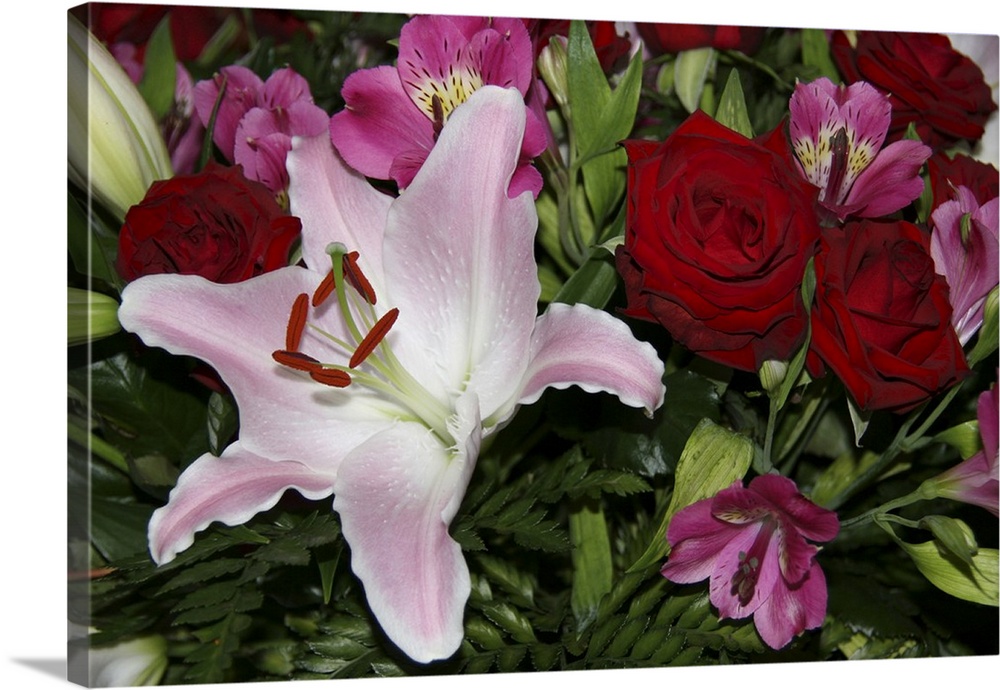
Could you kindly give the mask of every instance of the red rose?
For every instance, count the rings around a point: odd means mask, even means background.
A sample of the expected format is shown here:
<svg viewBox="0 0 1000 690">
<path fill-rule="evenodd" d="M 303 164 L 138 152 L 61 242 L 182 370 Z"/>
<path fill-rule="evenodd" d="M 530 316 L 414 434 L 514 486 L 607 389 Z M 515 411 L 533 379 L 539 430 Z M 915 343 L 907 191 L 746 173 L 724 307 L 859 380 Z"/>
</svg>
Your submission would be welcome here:
<svg viewBox="0 0 1000 690">
<path fill-rule="evenodd" d="M 638 32 L 651 52 L 655 55 L 678 52 L 703 47 L 711 47 L 721 50 L 738 50 L 747 54 L 752 54 L 761 46 L 765 32 L 765 27 L 719 26 L 705 25 L 649 23 L 637 23 Z"/>
<path fill-rule="evenodd" d="M 219 283 L 238 282 L 286 265 L 290 247 L 302 228 L 300 220 L 283 212 L 265 185 L 245 179 L 238 167 L 227 168 L 211 162 L 202 173 L 181 176 L 153 183 L 142 201 L 128 210 L 119 237 L 117 268 L 123 278 L 130 281 L 145 275 L 161 273 L 195 274 Z"/>
<path fill-rule="evenodd" d="M 807 182 L 796 167 L 782 127 L 760 141 L 750 141 L 699 111 L 687 119 L 663 144 L 633 140 L 625 143 L 629 159 L 627 217 L 624 245 L 617 248 L 617 266 L 626 284 L 628 315 L 661 323 L 679 343 L 700 355 L 738 369 L 754 371 L 767 359 L 788 359 L 803 340 L 807 321 L 799 290 L 806 265 L 816 248 L 819 230 L 815 207 L 818 190 Z"/>
<path fill-rule="evenodd" d="M 944 278 L 935 273 L 927 233 L 905 221 L 881 222 L 862 220 L 825 234 L 815 263 L 817 287 L 812 316 L 812 338 L 808 366 L 814 376 L 822 375 L 825 365 L 835 371 L 861 410 L 883 409 L 898 412 L 909 411 L 958 380 L 968 369 L 961 346 L 952 325 L 948 286 Z"/>
<path fill-rule="evenodd" d="M 892 107 L 890 140 L 901 138 L 910 122 L 914 123 L 921 140 L 935 149 L 945 147 L 962 139 L 976 141 L 982 137 L 986 121 L 996 108 L 981 70 L 971 59 L 953 49 L 948 38 L 939 34 L 880 32 L 857 32 L 857 47 L 852 47 L 845 33 L 837 31 L 831 42 L 831 52 L 836 65 L 848 83 L 862 80 L 867 81 L 890 95 Z"/>
<path fill-rule="evenodd" d="M 927 168 L 933 195 L 932 209 L 936 209 L 940 204 L 955 198 L 955 189 L 961 185 L 971 190 L 981 205 L 1000 194 L 1000 176 L 996 167 L 959 153 L 950 159 L 944 152 L 938 152 L 929 159 Z"/>
</svg>

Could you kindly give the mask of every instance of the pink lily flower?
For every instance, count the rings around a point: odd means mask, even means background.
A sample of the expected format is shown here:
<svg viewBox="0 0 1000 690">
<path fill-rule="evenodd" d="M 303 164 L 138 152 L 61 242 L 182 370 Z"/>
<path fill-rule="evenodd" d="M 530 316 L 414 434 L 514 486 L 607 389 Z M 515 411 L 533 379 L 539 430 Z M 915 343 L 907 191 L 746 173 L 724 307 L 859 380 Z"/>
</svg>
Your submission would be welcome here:
<svg viewBox="0 0 1000 690">
<path fill-rule="evenodd" d="M 943 203 L 931 214 L 932 232 L 930 249 L 936 271 L 945 277 L 950 287 L 949 299 L 953 309 L 952 321 L 963 347 L 983 324 L 985 299 L 998 282 L 998 271 L 1000 267 L 1000 197 L 995 197 L 980 206 L 973 191 L 963 185 L 955 189 L 956 198 Z"/>
<path fill-rule="evenodd" d="M 983 447 L 980 451 L 940 475 L 932 481 L 936 488 L 935 495 L 979 506 L 989 511 L 995 516 L 1000 517 L 1000 462 L 997 455 L 1000 450 L 1000 438 L 998 438 L 998 417 L 1000 417 L 1000 397 L 995 386 L 978 396 L 977 414 Z"/>
<path fill-rule="evenodd" d="M 400 31 L 398 67 L 386 66 L 357 71 L 347 78 L 341 91 L 347 107 L 330 120 L 330 134 L 336 149 L 349 165 L 368 177 L 395 180 L 401 189 L 409 186 L 453 113 L 478 89 L 488 84 L 515 88 L 525 98 L 532 86 L 533 50 L 528 32 L 520 19 L 435 16 L 415 16 Z M 545 128 L 534 112 L 529 111 L 518 165 L 510 184 L 509 195 L 515 196 L 528 189 L 536 197 L 544 183 L 540 175 L 530 164 L 530 159 L 543 153 L 547 143 Z"/>
<path fill-rule="evenodd" d="M 329 125 L 327 113 L 313 103 L 307 80 L 290 68 L 277 69 L 265 82 L 248 68 L 234 65 L 225 67 L 211 79 L 198 82 L 194 89 L 194 104 L 201 122 L 207 127 L 224 81 L 225 90 L 215 121 L 213 141 L 228 161 L 241 165 L 246 178 L 261 182 L 276 194 L 282 194 L 289 188 L 285 162 L 293 136 L 314 136 L 324 132 Z"/>
<path fill-rule="evenodd" d="M 891 104 L 889 98 L 864 81 L 838 87 L 825 77 L 806 84 L 798 83 L 790 101 L 790 134 L 794 150 L 805 177 L 821 190 L 819 198 L 821 205 L 840 221 L 851 215 L 870 218 L 883 216 L 901 209 L 921 194 L 924 185 L 918 171 L 933 151 L 919 141 L 901 140 L 882 148 L 891 120 Z"/>
<path fill-rule="evenodd" d="M 792 480 L 778 475 L 763 475 L 752 480 L 746 489 L 739 480 L 711 498 L 698 501 L 674 515 L 666 535 L 673 550 L 660 572 L 669 580 L 679 583 L 692 583 L 710 578 L 710 602 L 718 609 L 720 618 L 740 619 L 753 615 L 755 626 L 764 642 L 774 649 L 781 649 L 803 630 L 819 627 L 825 617 L 827 594 L 825 577 L 815 558 L 819 548 L 805 541 L 824 542 L 833 539 L 839 531 L 839 523 L 835 513 L 815 505 L 801 494 Z"/>
<path fill-rule="evenodd" d="M 636 340 L 626 325 L 608 313 L 580 305 L 554 304 L 536 318 L 539 288 L 533 251 L 537 217 L 530 193 L 508 198 L 508 185 L 517 164 L 525 125 L 524 102 L 515 90 L 483 86 L 456 113 L 404 195 L 394 199 L 379 192 L 335 154 L 328 136 L 296 139 L 289 160 L 291 209 L 302 221 L 304 267 L 292 265 L 237 284 L 214 284 L 194 276 L 162 275 L 142 277 L 125 287 L 119 318 L 148 344 L 203 359 L 217 369 L 232 391 L 240 409 L 241 435 L 220 457 L 200 456 L 181 476 L 166 505 L 155 512 L 149 527 L 150 552 L 163 564 L 192 544 L 194 534 L 217 520 L 233 526 L 274 505 L 287 488 L 315 500 L 333 494 L 354 571 L 363 584 L 370 607 L 390 639 L 413 660 L 427 662 L 453 655 L 463 640 L 463 613 L 471 578 L 460 548 L 448 532 L 476 463 L 481 441 L 504 425 L 520 405 L 535 402 L 548 387 L 612 392 L 626 405 L 653 410 L 663 402 L 662 365 L 651 345 Z"/>
</svg>

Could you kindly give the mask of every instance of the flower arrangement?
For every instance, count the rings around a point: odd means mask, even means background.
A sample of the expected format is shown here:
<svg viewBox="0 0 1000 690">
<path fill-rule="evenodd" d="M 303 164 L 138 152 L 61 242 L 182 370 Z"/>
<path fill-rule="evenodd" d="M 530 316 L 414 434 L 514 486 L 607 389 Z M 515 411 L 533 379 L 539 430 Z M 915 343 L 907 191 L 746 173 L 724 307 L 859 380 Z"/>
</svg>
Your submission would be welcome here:
<svg viewBox="0 0 1000 690">
<path fill-rule="evenodd" d="M 997 536 L 998 265 L 997 64 L 968 56 L 997 50 L 997 37 L 858 31 L 90 3 L 69 15 L 69 568 L 71 651 L 97 684 L 196 683 L 996 654 L 1000 584 Z"/>
</svg>

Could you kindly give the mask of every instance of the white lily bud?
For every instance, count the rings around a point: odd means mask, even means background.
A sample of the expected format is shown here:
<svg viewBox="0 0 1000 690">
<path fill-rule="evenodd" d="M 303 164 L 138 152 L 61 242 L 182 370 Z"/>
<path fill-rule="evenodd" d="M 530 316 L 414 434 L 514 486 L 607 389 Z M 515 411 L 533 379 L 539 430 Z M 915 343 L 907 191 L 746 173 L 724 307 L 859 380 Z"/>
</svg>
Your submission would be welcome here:
<svg viewBox="0 0 1000 690">
<path fill-rule="evenodd" d="M 68 25 L 68 159 L 70 180 L 88 191 L 119 219 L 123 219 L 128 208 L 141 201 L 152 181 L 171 177 L 173 173 L 166 145 L 148 106 L 121 66 L 96 38 L 71 14 Z"/>
</svg>

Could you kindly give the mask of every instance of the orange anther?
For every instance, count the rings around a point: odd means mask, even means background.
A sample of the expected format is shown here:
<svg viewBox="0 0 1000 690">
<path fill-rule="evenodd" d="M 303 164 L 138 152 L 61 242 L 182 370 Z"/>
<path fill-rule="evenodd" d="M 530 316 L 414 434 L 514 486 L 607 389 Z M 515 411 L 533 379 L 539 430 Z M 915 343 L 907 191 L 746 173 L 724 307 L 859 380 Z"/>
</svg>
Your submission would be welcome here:
<svg viewBox="0 0 1000 690">
<path fill-rule="evenodd" d="M 394 308 L 385 313 L 376 323 L 358 346 L 351 358 L 349 364 L 349 368 L 355 368 L 363 362 L 376 348 L 389 331 L 397 318 L 399 313 L 398 308 Z"/>
<path fill-rule="evenodd" d="M 317 288 L 312 297 L 312 307 L 319 307 L 333 292 L 335 288 L 335 277 L 332 270 L 326 275 L 323 280 Z"/>
<path fill-rule="evenodd" d="M 321 368 L 309 372 L 312 379 L 320 383 L 333 387 L 342 388 L 350 385 L 352 380 L 349 374 L 343 371 L 336 369 L 327 369 Z"/>
<path fill-rule="evenodd" d="M 272 358 L 278 363 L 296 370 L 310 372 L 315 371 L 322 368 L 320 362 L 311 356 L 302 353 L 291 351 L 279 350 L 272 353 Z"/>
<path fill-rule="evenodd" d="M 296 351 L 299 347 L 306 323 L 306 319 L 308 311 L 309 299 L 307 294 L 303 293 L 298 295 L 293 305 L 286 330 L 286 350 L 291 351 Z"/>
<path fill-rule="evenodd" d="M 369 304 L 376 305 L 376 295 L 372 286 L 358 265 L 357 260 L 359 256 L 359 252 L 353 251 L 343 256 L 343 265 L 345 277 L 350 284 L 362 295 Z"/>
</svg>

